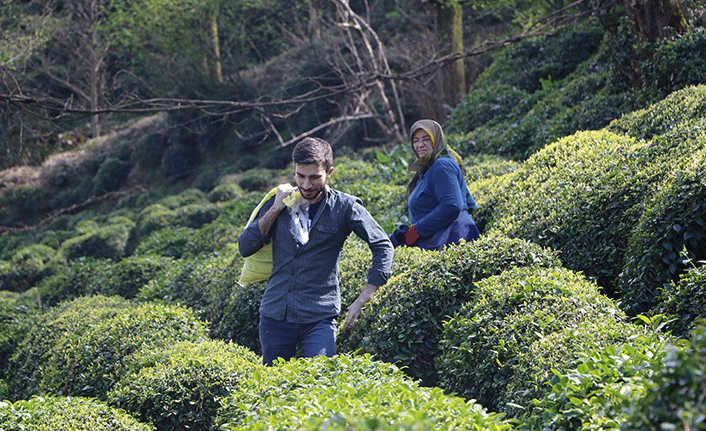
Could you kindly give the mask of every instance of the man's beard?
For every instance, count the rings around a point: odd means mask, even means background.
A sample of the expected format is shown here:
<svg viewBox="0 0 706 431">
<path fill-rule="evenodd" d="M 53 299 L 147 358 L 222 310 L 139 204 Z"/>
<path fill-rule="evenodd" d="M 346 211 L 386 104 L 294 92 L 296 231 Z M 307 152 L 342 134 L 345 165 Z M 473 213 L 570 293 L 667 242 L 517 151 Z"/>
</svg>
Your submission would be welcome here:
<svg viewBox="0 0 706 431">
<path fill-rule="evenodd" d="M 313 189 L 308 191 L 302 190 L 300 188 L 301 195 L 308 201 L 312 201 L 318 198 L 323 191 L 323 187 L 322 189 Z M 309 196 L 311 193 L 311 197 Z"/>
</svg>

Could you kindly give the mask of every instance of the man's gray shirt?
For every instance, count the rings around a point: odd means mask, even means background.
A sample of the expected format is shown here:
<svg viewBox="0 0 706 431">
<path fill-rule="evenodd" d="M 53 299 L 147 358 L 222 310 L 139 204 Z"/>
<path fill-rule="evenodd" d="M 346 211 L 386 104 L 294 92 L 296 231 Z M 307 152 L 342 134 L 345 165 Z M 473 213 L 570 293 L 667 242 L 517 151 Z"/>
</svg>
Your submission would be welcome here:
<svg viewBox="0 0 706 431">
<path fill-rule="evenodd" d="M 245 257 L 254 254 L 267 242 L 273 241 L 273 269 L 265 290 L 260 309 L 261 314 L 271 319 L 296 323 L 311 323 L 339 315 L 341 310 L 341 299 L 339 283 L 339 266 L 341 251 L 345 241 L 351 232 L 367 242 L 372 252 L 372 263 L 368 273 L 368 283 L 378 286 L 384 285 L 390 276 L 394 249 L 387 235 L 364 207 L 358 198 L 326 187 L 326 194 L 311 224 L 308 243 L 304 245 L 298 245 L 290 231 L 290 214 L 287 208 L 282 211 L 266 237 L 261 236 L 257 220 L 273 205 L 274 197 L 264 204 L 255 220 L 239 236 L 239 251 Z"/>
</svg>

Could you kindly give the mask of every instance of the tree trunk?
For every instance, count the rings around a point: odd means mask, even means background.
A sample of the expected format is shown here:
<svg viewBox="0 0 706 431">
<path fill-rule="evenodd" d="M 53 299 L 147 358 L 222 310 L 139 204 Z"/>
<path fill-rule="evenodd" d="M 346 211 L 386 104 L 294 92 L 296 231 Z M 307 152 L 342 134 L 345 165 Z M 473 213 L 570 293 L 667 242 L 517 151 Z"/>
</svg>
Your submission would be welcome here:
<svg viewBox="0 0 706 431">
<path fill-rule="evenodd" d="M 442 56 L 458 52 L 463 52 L 463 28 L 462 23 L 463 15 L 462 6 L 458 0 L 453 0 L 445 2 L 440 1 L 436 2 L 436 26 L 439 37 L 439 49 Z M 461 101 L 466 91 L 465 70 L 463 59 L 459 59 L 442 68 L 442 85 L 445 103 L 452 107 Z"/>
<path fill-rule="evenodd" d="M 216 83 L 221 84 L 223 83 L 222 68 L 220 49 L 217 15 L 217 11 L 216 7 L 213 7 L 210 12 L 210 27 L 213 55 L 212 59 L 213 65 L 212 76 Z"/>
<path fill-rule="evenodd" d="M 672 33 L 683 34 L 687 28 L 686 20 L 678 0 L 623 0 L 623 5 L 627 15 L 633 22 L 636 28 L 644 40 L 651 42 L 669 35 L 667 27 L 671 28 Z"/>
<path fill-rule="evenodd" d="M 321 39 L 321 21 L 323 13 L 324 5 L 324 0 L 309 0 L 309 10 L 310 14 L 309 25 L 309 34 L 313 42 Z"/>
</svg>

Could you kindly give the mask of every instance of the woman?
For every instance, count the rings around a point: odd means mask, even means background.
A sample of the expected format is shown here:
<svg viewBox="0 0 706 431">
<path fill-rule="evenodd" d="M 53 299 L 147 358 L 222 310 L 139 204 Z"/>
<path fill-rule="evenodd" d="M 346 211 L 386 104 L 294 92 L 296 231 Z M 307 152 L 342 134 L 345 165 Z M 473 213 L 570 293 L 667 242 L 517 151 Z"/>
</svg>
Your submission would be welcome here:
<svg viewBox="0 0 706 431">
<path fill-rule="evenodd" d="M 469 241 L 477 239 L 480 233 L 469 211 L 478 208 L 465 183 L 463 162 L 460 156 L 446 144 L 442 128 L 436 121 L 426 119 L 415 122 L 410 131 L 411 141 L 416 159 L 408 168 L 415 173 L 407 188 L 410 226 L 401 226 L 389 237 L 395 246 L 404 245 L 418 247 L 431 250 L 442 250 L 446 245 L 457 243 L 462 239 Z"/>
</svg>

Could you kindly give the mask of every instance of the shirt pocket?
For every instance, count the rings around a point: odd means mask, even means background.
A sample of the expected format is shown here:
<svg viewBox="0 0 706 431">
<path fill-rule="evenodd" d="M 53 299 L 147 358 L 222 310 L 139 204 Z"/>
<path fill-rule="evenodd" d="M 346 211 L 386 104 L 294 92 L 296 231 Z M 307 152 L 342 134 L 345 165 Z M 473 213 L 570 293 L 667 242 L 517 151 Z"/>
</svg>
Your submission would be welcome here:
<svg viewBox="0 0 706 431">
<path fill-rule="evenodd" d="M 341 230 L 338 225 L 333 224 L 321 223 L 317 223 L 314 227 L 317 239 L 321 241 L 338 238 L 341 234 Z"/>
</svg>

